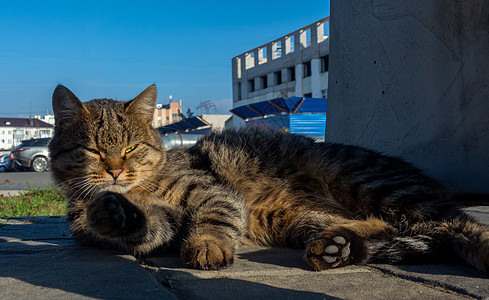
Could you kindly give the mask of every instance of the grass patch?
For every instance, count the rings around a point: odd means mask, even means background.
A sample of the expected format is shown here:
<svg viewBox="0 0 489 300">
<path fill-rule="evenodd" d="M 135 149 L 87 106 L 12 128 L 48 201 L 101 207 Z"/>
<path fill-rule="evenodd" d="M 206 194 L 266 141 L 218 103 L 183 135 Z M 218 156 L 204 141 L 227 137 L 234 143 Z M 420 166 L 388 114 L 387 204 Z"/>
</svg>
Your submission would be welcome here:
<svg viewBox="0 0 489 300">
<path fill-rule="evenodd" d="M 46 186 L 42 187 L 30 187 L 25 191 L 18 195 L 12 196 L 6 196 L 0 195 L 0 217 L 19 217 L 42 216 L 51 216 L 66 215 L 67 210 L 66 207 L 66 198 L 53 186 Z"/>
</svg>

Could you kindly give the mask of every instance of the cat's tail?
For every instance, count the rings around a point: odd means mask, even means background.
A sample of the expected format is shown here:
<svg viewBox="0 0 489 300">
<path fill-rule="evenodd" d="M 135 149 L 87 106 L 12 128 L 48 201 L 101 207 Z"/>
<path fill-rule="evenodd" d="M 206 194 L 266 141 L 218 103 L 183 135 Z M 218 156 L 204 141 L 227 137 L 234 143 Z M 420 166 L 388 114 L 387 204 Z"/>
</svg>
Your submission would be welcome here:
<svg viewBox="0 0 489 300">
<path fill-rule="evenodd" d="M 400 236 L 395 238 L 382 246 L 368 261 L 374 263 L 407 264 L 446 263 L 452 263 L 461 259 L 469 264 L 489 275 L 489 227 L 478 223 L 469 217 L 461 214 L 448 220 L 438 221 L 429 221 L 420 223 L 413 225 L 409 236 Z"/>
</svg>

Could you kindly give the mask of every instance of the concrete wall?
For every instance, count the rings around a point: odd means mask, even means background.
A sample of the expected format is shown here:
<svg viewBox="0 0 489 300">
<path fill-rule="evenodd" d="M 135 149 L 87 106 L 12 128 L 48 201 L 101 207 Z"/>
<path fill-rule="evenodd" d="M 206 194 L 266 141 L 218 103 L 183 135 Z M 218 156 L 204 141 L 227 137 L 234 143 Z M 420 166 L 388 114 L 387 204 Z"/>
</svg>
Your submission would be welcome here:
<svg viewBox="0 0 489 300">
<path fill-rule="evenodd" d="M 489 1 L 466 0 L 331 0 L 330 72 L 326 140 L 364 146 L 404 158 L 451 187 L 468 192 L 489 192 Z"/>
<path fill-rule="evenodd" d="M 214 131 L 222 131 L 225 127 L 226 122 L 231 118 L 231 114 L 203 114 L 202 117 L 205 121 L 211 124 L 213 132 Z"/>
</svg>

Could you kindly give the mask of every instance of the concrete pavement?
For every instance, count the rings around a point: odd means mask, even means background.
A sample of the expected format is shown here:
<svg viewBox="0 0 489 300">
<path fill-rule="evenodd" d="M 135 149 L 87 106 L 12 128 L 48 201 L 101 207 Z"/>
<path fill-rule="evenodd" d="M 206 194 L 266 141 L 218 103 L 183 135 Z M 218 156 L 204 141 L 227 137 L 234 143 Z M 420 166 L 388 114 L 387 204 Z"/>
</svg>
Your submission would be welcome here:
<svg viewBox="0 0 489 300">
<path fill-rule="evenodd" d="M 54 184 L 51 176 L 51 172 L 43 172 L 39 173 L 35 172 L 0 172 L 0 195 L 9 196 L 15 195 L 19 193 L 24 190 L 28 189 L 29 186 L 32 187 L 36 186 L 37 187 L 43 186 L 49 184 Z"/>
<path fill-rule="evenodd" d="M 310 271 L 302 258 L 302 251 L 294 249 L 254 247 L 244 247 L 238 251 L 234 265 L 228 269 L 217 271 L 202 271 L 185 268 L 176 252 L 152 257 L 139 261 L 133 257 L 117 251 L 91 248 L 79 246 L 71 238 L 64 218 L 41 218 L 1 220 L 0 227 L 0 299 L 177 299 L 248 299 L 252 298 L 311 299 L 456 299 L 489 298 L 489 277 L 464 264 L 403 266 L 376 265 L 354 266 L 319 272 Z M 489 221 L 489 207 L 471 209 L 473 213 L 485 221 Z"/>
</svg>

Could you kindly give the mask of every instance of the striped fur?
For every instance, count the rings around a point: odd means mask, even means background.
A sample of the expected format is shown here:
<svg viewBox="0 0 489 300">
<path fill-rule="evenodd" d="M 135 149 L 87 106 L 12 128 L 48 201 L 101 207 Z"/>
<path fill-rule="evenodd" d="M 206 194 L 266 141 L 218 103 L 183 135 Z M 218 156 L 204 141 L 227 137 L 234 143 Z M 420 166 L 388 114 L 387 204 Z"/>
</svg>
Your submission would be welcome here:
<svg viewBox="0 0 489 300">
<path fill-rule="evenodd" d="M 396 263 L 429 260 L 436 251 L 445 251 L 444 256 L 457 255 L 482 271 L 488 272 L 489 256 L 489 230 L 462 214 L 451 200 L 454 196 L 441 185 L 418 169 L 401 160 L 358 147 L 316 142 L 306 137 L 269 131 L 249 130 L 227 131 L 206 136 L 193 147 L 164 150 L 158 133 L 151 128 L 151 119 L 156 100 L 156 88 L 151 86 L 133 100 L 126 102 L 100 98 L 82 104 L 66 87 L 58 86 L 53 96 L 53 107 L 56 117 L 55 134 L 50 145 L 52 169 L 56 182 L 69 199 L 69 219 L 72 233 L 80 241 L 96 245 L 122 248 L 136 255 L 146 255 L 171 246 L 180 247 L 183 260 L 191 267 L 206 269 L 219 269 L 232 264 L 235 249 L 243 243 L 304 248 L 306 260 L 313 269 L 320 270 L 351 264 L 362 264 L 369 260 Z"/>
</svg>

